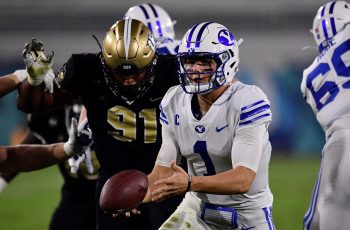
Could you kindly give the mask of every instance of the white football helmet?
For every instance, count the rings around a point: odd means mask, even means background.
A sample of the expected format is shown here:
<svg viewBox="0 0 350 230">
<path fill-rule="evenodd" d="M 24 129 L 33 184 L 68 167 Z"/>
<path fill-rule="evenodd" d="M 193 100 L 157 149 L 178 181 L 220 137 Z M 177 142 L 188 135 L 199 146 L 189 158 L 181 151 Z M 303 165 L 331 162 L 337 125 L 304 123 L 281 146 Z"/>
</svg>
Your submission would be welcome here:
<svg viewBox="0 0 350 230">
<path fill-rule="evenodd" d="M 173 22 L 167 12 L 161 7 L 155 4 L 146 3 L 148 4 L 142 4 L 131 7 L 126 13 L 124 17 L 127 18 L 137 19 L 147 25 L 153 34 L 156 39 L 163 38 L 163 37 L 173 39 L 175 38 L 174 25 L 177 22 Z"/>
<path fill-rule="evenodd" d="M 179 73 L 180 82 L 185 92 L 192 94 L 204 94 L 210 92 L 216 88 L 232 81 L 238 70 L 239 56 L 239 46 L 243 40 L 236 41 L 234 35 L 224 26 L 218 23 L 212 22 L 203 22 L 192 27 L 185 35 L 182 40 L 178 51 Z M 188 73 L 184 67 L 185 60 L 196 57 L 201 58 L 209 58 L 214 59 L 217 65 L 217 69 L 212 72 L 198 73 Z M 191 82 L 189 78 L 193 74 L 212 74 L 211 78 L 208 83 L 199 83 Z"/>
<path fill-rule="evenodd" d="M 350 23 L 350 4 L 345 1 L 334 1 L 325 4 L 320 7 L 314 19 L 313 23 L 313 27 L 311 31 L 317 44 L 319 48 L 320 52 L 328 45 L 328 41 L 338 33 L 344 30 L 345 26 Z"/>
</svg>

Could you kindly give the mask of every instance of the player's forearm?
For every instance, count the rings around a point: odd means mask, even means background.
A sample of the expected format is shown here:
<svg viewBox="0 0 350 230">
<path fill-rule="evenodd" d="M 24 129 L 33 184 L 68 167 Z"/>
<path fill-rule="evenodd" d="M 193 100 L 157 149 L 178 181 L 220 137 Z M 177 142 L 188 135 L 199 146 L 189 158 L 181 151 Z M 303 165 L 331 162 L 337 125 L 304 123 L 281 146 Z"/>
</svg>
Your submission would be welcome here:
<svg viewBox="0 0 350 230">
<path fill-rule="evenodd" d="M 41 169 L 47 167 L 65 160 L 70 157 L 65 153 L 62 142 L 57 144 L 47 145 L 22 145 L 6 147 L 7 149 L 7 157 L 6 162 L 1 164 L 0 170 L 3 172 L 12 172 L 29 171 Z"/>
<path fill-rule="evenodd" d="M 37 112 L 43 107 L 44 107 L 45 98 L 43 97 L 52 97 L 52 95 L 45 93 L 42 89 L 40 85 L 38 86 L 33 86 L 28 83 L 28 81 L 24 81 L 19 87 L 18 91 L 17 106 L 21 111 L 28 113 L 33 113 Z"/>
<path fill-rule="evenodd" d="M 242 194 L 248 192 L 253 181 L 255 176 L 255 172 L 242 166 L 239 166 L 234 169 L 212 176 L 193 176 L 192 179 L 191 191 L 201 192 L 205 193 L 225 195 Z"/>
<path fill-rule="evenodd" d="M 20 83 L 20 82 L 17 77 L 13 74 L 11 74 L 1 77 L 0 78 L 0 97 L 2 97 L 7 94 L 16 89 Z"/>
</svg>

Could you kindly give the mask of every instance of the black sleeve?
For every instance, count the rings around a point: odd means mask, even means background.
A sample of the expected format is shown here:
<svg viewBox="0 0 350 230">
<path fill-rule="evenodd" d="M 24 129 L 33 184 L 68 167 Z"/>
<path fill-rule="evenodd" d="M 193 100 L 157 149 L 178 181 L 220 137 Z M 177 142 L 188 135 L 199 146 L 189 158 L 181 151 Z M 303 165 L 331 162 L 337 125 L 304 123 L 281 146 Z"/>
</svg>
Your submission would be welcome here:
<svg viewBox="0 0 350 230">
<path fill-rule="evenodd" d="M 56 74 L 55 77 L 55 82 L 58 86 L 60 88 L 68 91 L 73 93 L 77 92 L 77 88 L 76 79 L 79 74 L 77 66 L 77 62 L 78 56 L 74 55 L 72 55 L 69 59 L 60 69 Z"/>
</svg>

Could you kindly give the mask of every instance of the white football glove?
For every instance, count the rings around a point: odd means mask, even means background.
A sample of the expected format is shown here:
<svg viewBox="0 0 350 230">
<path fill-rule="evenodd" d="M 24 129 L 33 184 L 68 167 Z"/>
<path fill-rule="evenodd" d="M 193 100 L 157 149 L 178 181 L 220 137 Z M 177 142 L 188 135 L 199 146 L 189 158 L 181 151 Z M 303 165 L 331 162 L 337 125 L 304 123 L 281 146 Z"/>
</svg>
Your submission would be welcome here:
<svg viewBox="0 0 350 230">
<path fill-rule="evenodd" d="M 79 169 L 80 163 L 84 161 L 87 171 L 91 174 L 93 174 L 94 170 L 94 169 L 91 158 L 91 151 L 89 147 L 84 153 L 78 155 L 72 156 L 73 157 L 69 158 L 68 163 L 71 168 L 71 173 L 76 174 Z"/>
<path fill-rule="evenodd" d="M 55 75 L 52 69 L 50 68 L 48 72 L 45 75 L 43 80 L 45 85 L 45 91 L 49 91 L 49 93 L 53 94 L 54 85 L 54 81 Z"/>
<path fill-rule="evenodd" d="M 71 125 L 71 127 L 69 131 L 69 137 L 68 141 L 64 143 L 64 150 L 68 156 L 73 156 L 81 153 L 86 151 L 91 145 L 93 141 L 92 138 L 92 133 L 88 123 L 87 119 L 84 119 L 79 125 L 78 127 L 77 123 L 77 119 L 76 118 L 72 118 Z"/>
<path fill-rule="evenodd" d="M 3 190 L 7 187 L 8 183 L 4 178 L 0 176 L 0 193 L 4 191 Z"/>
<path fill-rule="evenodd" d="M 28 74 L 28 81 L 31 85 L 36 86 L 41 84 L 44 80 L 44 78 L 46 74 L 50 69 L 52 65 L 52 60 L 54 54 L 52 50 L 49 54 L 45 55 L 44 50 L 44 46 L 42 42 L 37 40 L 34 38 L 28 43 L 26 43 L 25 47 L 22 53 L 23 58 Z"/>
</svg>

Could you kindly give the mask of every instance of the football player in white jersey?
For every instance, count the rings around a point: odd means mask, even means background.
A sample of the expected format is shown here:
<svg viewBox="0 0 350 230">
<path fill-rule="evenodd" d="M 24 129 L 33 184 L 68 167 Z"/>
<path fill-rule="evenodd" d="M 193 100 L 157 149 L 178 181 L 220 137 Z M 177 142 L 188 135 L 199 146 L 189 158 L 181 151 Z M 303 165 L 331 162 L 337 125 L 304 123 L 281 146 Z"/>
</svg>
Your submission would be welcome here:
<svg viewBox="0 0 350 230">
<path fill-rule="evenodd" d="M 136 19 L 144 23 L 150 29 L 154 36 L 157 44 L 157 55 L 176 55 L 179 47 L 180 41 L 175 39 L 175 35 L 174 26 L 176 22 L 172 20 L 168 13 L 161 7 L 155 4 L 145 3 L 144 4 L 136 5 L 129 8 L 124 17 L 129 18 Z"/>
<path fill-rule="evenodd" d="M 304 218 L 304 230 L 309 229 L 313 230 L 317 229 L 331 229 L 344 230 L 350 228 L 350 188 L 348 184 L 350 173 L 350 148 L 349 144 L 350 128 L 350 28 L 350 3 L 343 1 L 332 1 L 320 7 L 314 19 L 312 31 L 316 42 L 319 48 L 319 54 L 308 68 L 304 70 L 301 86 L 301 90 L 306 101 L 310 105 L 325 133 L 326 144 L 323 149 L 321 166 L 317 180 L 314 189 L 310 206 Z"/>
<path fill-rule="evenodd" d="M 152 173 L 148 175 L 150 187 L 143 202 L 157 201 L 186 192 L 185 198 L 170 218 L 159 229 L 245 229 L 268 230 L 275 229 L 272 219 L 272 210 L 273 196 L 268 185 L 268 169 L 271 153 L 271 146 L 269 141 L 268 128 L 271 121 L 271 113 L 269 101 L 261 89 L 256 86 L 243 84 L 234 78 L 238 70 L 239 56 L 239 46 L 241 40 L 237 41 L 231 32 L 223 25 L 212 22 L 203 22 L 192 27 L 185 35 L 180 44 L 178 56 L 180 64 L 180 85 L 170 88 L 160 104 L 161 110 L 160 118 L 162 125 L 162 133 L 163 141 Z M 189 174 L 176 165 L 182 156 L 187 157 Z"/>
</svg>

